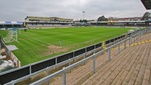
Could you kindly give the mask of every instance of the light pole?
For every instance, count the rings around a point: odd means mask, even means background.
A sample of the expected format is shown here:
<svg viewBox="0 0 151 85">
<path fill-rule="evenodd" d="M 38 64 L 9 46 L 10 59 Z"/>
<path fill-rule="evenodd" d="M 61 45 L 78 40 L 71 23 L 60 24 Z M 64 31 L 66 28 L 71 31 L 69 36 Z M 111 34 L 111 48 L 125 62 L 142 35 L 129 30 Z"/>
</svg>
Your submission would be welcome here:
<svg viewBox="0 0 151 85">
<path fill-rule="evenodd" d="M 84 17 L 85 11 L 82 11 L 83 15 L 83 19 L 84 21 Z"/>
</svg>

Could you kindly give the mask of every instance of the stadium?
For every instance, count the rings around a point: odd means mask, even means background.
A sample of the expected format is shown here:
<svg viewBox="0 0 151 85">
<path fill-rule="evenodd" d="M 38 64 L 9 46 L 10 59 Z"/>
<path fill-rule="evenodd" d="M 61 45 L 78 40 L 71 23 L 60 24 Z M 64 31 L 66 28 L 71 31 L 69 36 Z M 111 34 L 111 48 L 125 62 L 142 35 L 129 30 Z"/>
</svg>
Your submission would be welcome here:
<svg viewBox="0 0 151 85">
<path fill-rule="evenodd" d="M 112 19 L 105 21 L 83 20 L 75 21 L 74 19 L 58 17 L 31 16 L 26 16 L 23 21 L 0 21 L 0 85 L 147 85 L 151 84 L 151 66 L 150 62 L 151 56 L 150 52 L 151 46 L 151 13 L 148 20 L 142 20 L 139 18 L 132 19 L 130 18 L 123 20 L 123 18 L 119 20 L 116 19 L 112 20 Z M 147 10 L 151 9 L 151 0 L 141 0 L 142 3 Z"/>
</svg>

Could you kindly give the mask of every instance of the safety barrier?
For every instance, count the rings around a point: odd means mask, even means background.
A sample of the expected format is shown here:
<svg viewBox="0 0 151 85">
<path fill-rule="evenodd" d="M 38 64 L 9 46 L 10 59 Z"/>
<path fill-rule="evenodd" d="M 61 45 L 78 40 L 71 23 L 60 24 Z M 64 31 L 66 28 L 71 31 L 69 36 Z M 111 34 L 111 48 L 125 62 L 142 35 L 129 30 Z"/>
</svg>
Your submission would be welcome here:
<svg viewBox="0 0 151 85">
<path fill-rule="evenodd" d="M 45 70 L 46 68 L 47 70 L 47 67 L 53 68 L 59 66 L 63 64 L 69 63 L 74 59 L 78 58 L 78 57 L 82 56 L 86 57 L 89 54 L 95 49 L 101 49 L 102 45 L 102 42 L 94 45 L 79 49 L 80 50 L 76 50 L 72 52 L 67 52 L 69 53 L 64 54 L 48 59 L 41 61 L 40 62 L 25 66 L 15 69 L 2 73 L 0 73 L 0 84 L 4 84 L 17 79 L 18 81 L 16 82 L 22 81 L 20 80 L 24 80 L 31 77 L 32 76 L 41 72 Z"/>
<path fill-rule="evenodd" d="M 62 85 L 66 85 L 66 72 L 67 72 L 71 69 L 87 61 L 88 60 L 92 59 L 93 60 L 92 67 L 92 73 L 94 74 L 96 71 L 96 56 L 97 56 L 107 51 L 108 53 L 108 60 L 110 63 L 111 59 L 111 51 L 112 51 L 111 49 L 116 47 L 117 45 L 118 54 L 120 54 L 121 50 L 120 45 L 123 44 L 124 44 L 124 49 L 126 49 L 127 41 L 129 42 L 128 45 L 129 45 L 139 37 L 146 32 L 143 30 L 141 31 L 139 33 L 139 31 L 135 34 L 119 42 L 112 45 L 105 49 L 98 52 L 94 51 L 94 54 L 84 59 L 73 64 L 69 66 L 65 67 L 62 69 L 54 73 L 39 80 L 35 82 L 34 82 L 31 84 L 29 85 L 41 85 L 43 83 L 48 82 L 46 83 L 50 84 L 50 79 L 51 79 L 61 74 L 62 74 Z M 13 81 L 10 83 L 14 83 L 17 81 Z M 47 68 L 46 72 L 50 71 L 48 69 Z"/>
<path fill-rule="evenodd" d="M 109 57 L 109 61 L 111 60 L 110 57 L 110 51 L 112 50 L 110 50 L 113 45 L 104 50 L 100 51 L 96 53 L 96 49 L 100 48 L 102 47 L 102 43 L 100 43 L 95 45 L 94 45 L 86 47 L 87 48 L 84 48 L 65 54 L 49 59 L 33 64 L 29 66 L 25 66 L 19 69 L 12 71 L 14 74 L 7 72 L 9 73 L 5 73 L 2 77 L 5 79 L 6 77 L 7 79 L 11 77 L 11 80 L 10 78 L 9 81 L 2 82 L 2 84 L 6 83 L 6 85 L 18 83 L 19 82 L 34 75 L 43 71 L 47 71 L 48 73 L 48 70 L 56 66 L 57 66 L 61 65 L 65 63 L 69 63 L 74 59 L 81 55 L 84 55 L 88 53 L 89 52 L 95 53 L 95 54 L 88 57 L 85 57 L 85 59 L 71 65 L 70 65 L 65 69 L 63 69 L 49 76 L 51 78 L 55 76 L 60 74 L 61 73 L 65 73 L 66 71 L 67 70 L 72 68 L 89 59 L 94 58 L 94 62 L 95 60 L 94 56 L 101 54 L 101 53 L 106 51 L 107 49 L 109 53 L 108 59 Z M 144 33 L 144 30 L 140 31 L 138 31 L 133 33 L 125 39 L 117 43 L 120 44 L 125 41 L 128 40 L 129 40 L 129 45 L 132 41 L 133 40 L 131 39 L 136 40 L 139 36 L 140 35 Z M 94 68 L 95 64 L 93 67 L 93 73 L 95 73 L 95 68 L 94 70 L 95 66 Z M 120 54 L 120 48 L 118 45 L 118 50 Z M 17 74 L 17 76 L 12 77 L 13 75 Z M 126 46 L 125 43 L 124 46 Z M 1 78 L 1 74 L 0 76 Z M 23 73 L 25 74 L 22 74 Z M 45 79 L 44 80 L 45 82 Z M 41 83 L 41 80 L 40 81 Z"/>
<path fill-rule="evenodd" d="M 98 49 L 101 49 L 102 47 L 102 42 L 94 45 L 79 49 L 80 50 L 75 50 L 75 51 L 64 54 L 48 59 L 35 63 L 30 65 L 24 66 L 20 68 L 19 68 L 9 71 L 2 73 L 0 73 L 0 84 L 4 84 L 12 81 L 13 80 L 17 81 L 14 83 L 16 83 L 25 79 L 29 78 L 34 75 L 46 70 L 49 68 L 53 68 L 57 66 L 59 66 L 63 64 L 69 63 L 74 59 L 79 58 L 77 57 L 82 56 L 86 57 L 87 54 L 94 53 L 92 52 Z M 133 35 L 139 32 L 134 32 L 130 34 L 125 34 L 125 37 L 119 38 L 116 40 L 115 41 L 119 40 L 119 41 L 124 39 L 130 36 L 127 35 L 133 36 L 131 35 Z M 111 42 L 107 44 L 113 43 Z M 6 79 L 7 77 L 7 81 Z"/>
</svg>

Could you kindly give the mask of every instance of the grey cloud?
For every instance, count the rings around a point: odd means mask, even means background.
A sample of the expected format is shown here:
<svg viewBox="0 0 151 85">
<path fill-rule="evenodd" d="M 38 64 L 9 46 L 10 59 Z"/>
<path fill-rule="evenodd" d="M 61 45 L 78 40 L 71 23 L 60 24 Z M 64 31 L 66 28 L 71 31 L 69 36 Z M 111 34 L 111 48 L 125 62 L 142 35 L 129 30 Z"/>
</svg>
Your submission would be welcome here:
<svg viewBox="0 0 151 85">
<path fill-rule="evenodd" d="M 138 16 L 142 16 L 146 11 L 142 4 L 140 0 L 0 0 L 0 12 L 1 10 L 0 16 L 0 20 L 6 20 L 19 21 L 23 21 L 26 16 L 45 16 L 52 17 L 50 16 L 57 17 L 61 17 L 77 19 L 81 19 L 82 17 L 82 11 L 84 10 L 86 11 L 85 16 L 86 19 L 97 19 L 99 16 L 104 15 L 107 17 L 113 16 L 114 17 L 125 17 Z"/>
</svg>

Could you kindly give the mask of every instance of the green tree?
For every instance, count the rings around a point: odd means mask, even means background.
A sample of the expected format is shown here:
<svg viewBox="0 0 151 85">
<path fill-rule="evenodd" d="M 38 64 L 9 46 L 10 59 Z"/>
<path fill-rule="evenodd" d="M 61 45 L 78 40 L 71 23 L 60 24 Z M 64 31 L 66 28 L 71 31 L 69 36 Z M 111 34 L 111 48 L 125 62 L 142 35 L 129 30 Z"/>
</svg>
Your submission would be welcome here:
<svg viewBox="0 0 151 85">
<path fill-rule="evenodd" d="M 107 17 L 106 19 L 105 16 L 100 16 L 102 17 L 99 17 L 97 21 L 108 21 Z"/>
<path fill-rule="evenodd" d="M 80 22 L 88 23 L 87 22 L 89 21 L 85 20 L 80 20 Z"/>
</svg>

